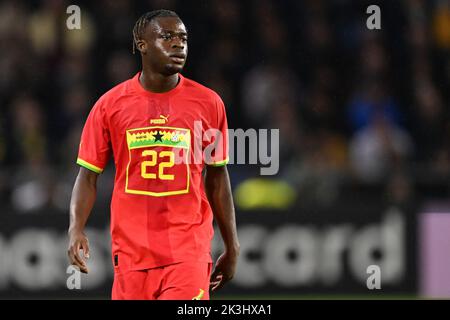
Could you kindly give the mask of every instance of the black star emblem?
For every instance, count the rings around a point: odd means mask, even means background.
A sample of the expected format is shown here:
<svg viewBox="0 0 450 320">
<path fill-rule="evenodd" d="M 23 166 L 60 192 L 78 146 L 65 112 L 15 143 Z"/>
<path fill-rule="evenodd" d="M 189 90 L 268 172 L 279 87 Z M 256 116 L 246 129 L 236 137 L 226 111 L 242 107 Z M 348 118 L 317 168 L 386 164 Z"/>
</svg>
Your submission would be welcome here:
<svg viewBox="0 0 450 320">
<path fill-rule="evenodd" d="M 158 141 L 162 142 L 162 139 L 163 135 L 159 133 L 161 132 L 157 131 L 157 133 L 152 136 L 155 138 L 155 142 Z"/>
</svg>

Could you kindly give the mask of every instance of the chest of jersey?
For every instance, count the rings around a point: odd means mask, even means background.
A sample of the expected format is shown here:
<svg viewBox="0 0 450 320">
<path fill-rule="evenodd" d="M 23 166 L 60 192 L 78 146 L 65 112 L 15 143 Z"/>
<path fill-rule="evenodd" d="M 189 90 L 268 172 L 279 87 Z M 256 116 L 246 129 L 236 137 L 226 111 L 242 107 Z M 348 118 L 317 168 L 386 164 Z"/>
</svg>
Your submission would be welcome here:
<svg viewBox="0 0 450 320">
<path fill-rule="evenodd" d="M 165 196 L 190 192 L 189 188 L 192 172 L 201 172 L 202 164 L 201 154 L 202 146 L 202 134 L 208 129 L 210 121 L 207 114 L 207 104 L 202 101 L 183 98 L 159 99 L 153 99 L 146 97 L 132 97 L 120 100 L 110 111 L 109 122 L 112 146 L 114 156 L 122 165 L 116 166 L 124 168 L 125 182 L 125 192 L 129 193 L 156 196 Z"/>
</svg>

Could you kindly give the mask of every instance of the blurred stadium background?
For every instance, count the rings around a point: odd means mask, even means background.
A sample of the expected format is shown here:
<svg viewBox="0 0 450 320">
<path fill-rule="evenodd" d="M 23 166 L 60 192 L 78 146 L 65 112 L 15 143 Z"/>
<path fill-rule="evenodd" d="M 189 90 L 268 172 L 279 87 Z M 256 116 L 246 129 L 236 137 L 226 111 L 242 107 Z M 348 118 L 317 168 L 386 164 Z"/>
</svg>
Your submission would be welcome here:
<svg viewBox="0 0 450 320">
<path fill-rule="evenodd" d="M 236 278 L 215 298 L 383 298 L 450 297 L 450 104 L 450 0 L 365 1 L 331 0 L 284 1 L 250 0 L 153 0 L 136 2 L 121 0 L 83 1 L 2 1 L 0 6 L 0 298 L 79 298 L 108 299 L 110 295 L 112 271 L 109 249 L 109 199 L 113 182 L 114 168 L 110 167 L 100 178 L 97 204 L 87 227 L 91 245 L 90 276 L 82 278 L 82 291 L 66 289 L 68 207 L 71 190 L 78 168 L 75 162 L 80 133 L 89 110 L 100 95 L 118 83 L 133 76 L 139 70 L 139 55 L 132 55 L 131 31 L 135 21 L 144 12 L 159 8 L 173 9 L 181 16 L 190 33 L 188 62 L 184 74 L 216 90 L 223 98 L 227 107 L 230 128 L 280 128 L 280 171 L 276 176 L 259 177 L 259 165 L 230 165 L 242 251 Z M 373 3 L 381 7 L 381 30 L 368 30 L 366 8 Z M 66 9 L 71 3 L 81 7 L 81 30 L 68 30 Z M 366 267 L 373 264 L 381 267 L 381 290 L 368 290 Z M 214 256 L 220 252 L 219 241 L 214 240 Z"/>
</svg>

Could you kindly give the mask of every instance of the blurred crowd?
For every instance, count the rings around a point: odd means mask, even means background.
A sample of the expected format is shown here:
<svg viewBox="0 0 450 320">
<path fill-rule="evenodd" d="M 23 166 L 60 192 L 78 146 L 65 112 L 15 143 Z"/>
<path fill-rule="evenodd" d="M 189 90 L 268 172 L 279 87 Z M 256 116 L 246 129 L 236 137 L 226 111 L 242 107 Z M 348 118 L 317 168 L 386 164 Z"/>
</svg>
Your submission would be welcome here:
<svg viewBox="0 0 450 320">
<path fill-rule="evenodd" d="M 420 195 L 449 197 L 450 165 L 450 0 L 415 0 L 377 1 L 381 9 L 381 30 L 368 30 L 366 9 L 373 1 L 325 0 L 285 1 L 253 0 L 151 0 L 145 1 L 109 0 L 69 2 L 61 0 L 27 1 L 2 0 L 0 4 L 0 190 L 1 210 L 11 209 L 18 212 L 34 212 L 50 207 L 66 212 L 77 168 L 75 162 L 81 131 L 88 112 L 100 95 L 117 84 L 133 76 L 140 68 L 140 56 L 132 53 L 132 27 L 141 13 L 160 8 L 176 10 L 186 25 L 189 33 L 189 56 L 184 75 L 218 91 L 226 104 L 230 128 L 280 128 L 280 173 L 274 178 L 287 182 L 303 203 L 332 203 L 341 197 L 343 190 L 353 190 L 367 186 L 380 186 L 386 196 L 400 202 L 417 195 L 416 187 L 421 186 Z M 77 3 L 81 9 L 81 30 L 68 30 L 66 7 Z M 238 184 L 249 177 L 249 171 L 230 165 L 233 182 Z M 101 178 L 103 194 L 108 194 L 112 187 L 112 173 Z"/>
</svg>

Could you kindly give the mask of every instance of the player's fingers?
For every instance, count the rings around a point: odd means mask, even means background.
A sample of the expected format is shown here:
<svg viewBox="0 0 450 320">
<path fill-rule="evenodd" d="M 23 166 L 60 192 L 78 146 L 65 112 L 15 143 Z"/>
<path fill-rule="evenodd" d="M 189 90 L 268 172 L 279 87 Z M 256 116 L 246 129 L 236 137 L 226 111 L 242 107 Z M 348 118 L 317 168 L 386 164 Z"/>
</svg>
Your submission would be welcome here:
<svg viewBox="0 0 450 320">
<path fill-rule="evenodd" d="M 89 244 L 88 240 L 86 238 L 86 241 L 81 244 L 84 256 L 87 259 L 89 259 L 90 255 L 90 251 Z"/>
<path fill-rule="evenodd" d="M 88 268 L 86 267 L 80 267 L 80 272 L 87 274 L 89 273 Z"/>
<path fill-rule="evenodd" d="M 88 268 L 85 266 L 79 266 L 80 272 L 87 274 L 88 272 Z"/>
<path fill-rule="evenodd" d="M 76 243 L 73 247 L 72 245 L 72 252 L 75 262 L 79 265 L 80 269 L 86 269 L 86 266 L 84 261 L 80 256 L 79 254 L 80 250 L 80 243 Z"/>
<path fill-rule="evenodd" d="M 77 260 L 78 261 L 83 265 L 85 265 L 85 263 L 81 256 L 80 255 L 80 251 L 82 247 L 82 244 L 80 242 L 76 242 L 76 243 L 73 247 L 74 251 L 74 255 Z"/>
<path fill-rule="evenodd" d="M 75 265 L 81 264 L 81 261 L 78 260 L 76 254 L 75 255 L 76 250 L 74 246 L 72 246 L 68 249 L 68 253 L 71 264 L 77 264 Z"/>
<path fill-rule="evenodd" d="M 79 260 L 78 261 L 75 255 L 74 256 L 74 251 L 71 249 L 69 249 L 68 252 L 69 254 L 70 264 L 75 266 L 79 268 L 81 272 L 88 273 L 85 271 L 87 271 L 85 267 L 83 265 Z"/>
<path fill-rule="evenodd" d="M 87 267 L 84 262 L 80 262 L 79 260 L 75 260 L 72 264 L 79 268 L 80 272 L 85 273 L 86 273 L 87 275 L 88 271 Z"/>
<path fill-rule="evenodd" d="M 211 290 L 213 291 L 213 292 L 218 290 L 222 288 L 226 283 L 232 279 L 232 276 L 225 274 L 222 273 L 220 276 L 220 280 L 215 283 L 214 284 Z"/>
<path fill-rule="evenodd" d="M 219 281 L 212 281 L 214 282 L 210 282 L 210 290 L 213 290 L 216 286 L 217 288 L 217 285 L 221 282 Z"/>
<path fill-rule="evenodd" d="M 84 264 L 80 259 L 81 258 L 77 257 L 73 252 L 73 257 L 72 264 L 80 268 L 80 270 L 81 270 L 85 269 L 85 265 Z"/>
<path fill-rule="evenodd" d="M 216 291 L 222 288 L 229 280 L 229 278 L 225 277 L 223 277 L 220 282 L 216 287 L 214 290 L 215 291 Z"/>
<path fill-rule="evenodd" d="M 211 282 L 212 281 L 216 279 L 220 274 L 221 276 L 221 271 L 217 269 L 214 269 L 210 277 Z"/>
<path fill-rule="evenodd" d="M 74 265 L 75 263 L 75 259 L 72 253 L 72 251 L 70 247 L 67 252 L 68 254 L 70 264 Z"/>
<path fill-rule="evenodd" d="M 88 269 L 86 263 L 82 257 L 80 255 L 80 251 L 83 247 L 83 252 L 84 250 L 84 245 L 80 242 L 76 242 L 75 245 L 72 246 L 72 250 L 73 254 L 76 264 L 80 269 L 81 272 L 86 274 L 88 273 Z"/>
<path fill-rule="evenodd" d="M 82 273 L 83 273 L 87 274 L 88 272 L 88 271 L 87 267 L 84 267 L 78 263 L 72 263 L 71 265 L 75 267 Z"/>
<path fill-rule="evenodd" d="M 218 274 L 213 278 L 211 279 L 210 284 L 210 289 L 213 291 L 215 291 L 218 286 L 220 285 L 223 280 L 223 276 L 222 274 Z"/>
<path fill-rule="evenodd" d="M 86 274 L 88 273 L 88 269 L 86 263 L 80 255 L 78 255 L 78 259 L 80 259 L 77 261 L 81 261 L 81 264 L 79 266 L 80 270 L 82 273 L 86 273 Z M 77 252 L 79 253 L 79 249 Z"/>
<path fill-rule="evenodd" d="M 210 284 L 210 286 L 213 286 L 219 283 L 221 283 L 219 282 L 223 279 L 220 277 L 218 277 L 214 279 L 211 279 Z"/>
<path fill-rule="evenodd" d="M 212 286 L 211 291 L 214 292 L 221 288 L 223 285 L 223 279 L 217 282 Z"/>
</svg>

